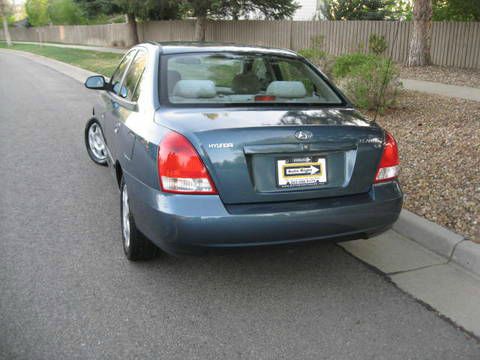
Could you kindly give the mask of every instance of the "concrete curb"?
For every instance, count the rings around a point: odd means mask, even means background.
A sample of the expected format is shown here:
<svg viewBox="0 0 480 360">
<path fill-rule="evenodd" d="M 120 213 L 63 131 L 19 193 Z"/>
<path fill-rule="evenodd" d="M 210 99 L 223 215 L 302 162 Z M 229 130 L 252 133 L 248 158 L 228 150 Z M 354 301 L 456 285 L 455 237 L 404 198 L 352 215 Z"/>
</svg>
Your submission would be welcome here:
<svg viewBox="0 0 480 360">
<path fill-rule="evenodd" d="M 480 245 L 473 242 L 437 224 L 415 214 L 407 210 L 402 210 L 398 220 L 392 227 L 394 231 L 418 243 L 424 247 L 454 262 L 468 270 L 480 276 Z"/>
<path fill-rule="evenodd" d="M 14 40 L 16 41 L 11 41 L 15 44 L 23 44 L 43 46 L 51 46 L 63 48 L 68 48 L 84 50 L 88 50 L 102 52 L 107 52 L 120 54 L 124 54 L 129 48 L 116 48 L 100 46 L 91 45 L 71 44 L 56 43 L 48 42 L 40 42 L 20 41 Z"/>
<path fill-rule="evenodd" d="M 464 240 L 456 247 L 452 257 L 453 261 L 459 264 L 475 274 L 480 275 L 480 245 L 468 240 Z"/>
<path fill-rule="evenodd" d="M 398 220 L 393 226 L 393 230 L 408 238 L 409 238 L 419 243 L 423 246 L 436 253 L 445 257 L 450 258 L 456 245 L 464 239 L 463 237 L 437 224 L 415 214 L 407 210 L 402 210 Z"/>
</svg>

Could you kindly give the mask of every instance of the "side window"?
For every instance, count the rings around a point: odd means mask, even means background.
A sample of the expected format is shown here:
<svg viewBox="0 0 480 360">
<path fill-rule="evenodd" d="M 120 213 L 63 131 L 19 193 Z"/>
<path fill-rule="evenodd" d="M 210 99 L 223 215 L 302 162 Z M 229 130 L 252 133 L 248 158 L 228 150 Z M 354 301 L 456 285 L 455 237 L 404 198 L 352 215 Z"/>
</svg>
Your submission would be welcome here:
<svg viewBox="0 0 480 360">
<path fill-rule="evenodd" d="M 124 57 L 115 71 L 112 76 L 110 82 L 111 85 L 114 93 L 119 94 L 120 94 L 120 87 L 123 76 L 126 69 L 131 60 L 134 56 L 136 52 L 137 51 L 131 51 Z"/>
<path fill-rule="evenodd" d="M 138 100 L 140 93 L 142 89 L 142 82 L 144 71 L 143 71 L 138 81 L 136 86 L 131 100 L 135 102 Z"/>
<path fill-rule="evenodd" d="M 140 88 L 141 79 L 146 65 L 146 52 L 141 50 L 140 49 L 135 57 L 126 74 L 123 86 L 123 90 L 121 96 L 133 101 L 138 100 L 139 94 L 141 89 Z"/>
</svg>

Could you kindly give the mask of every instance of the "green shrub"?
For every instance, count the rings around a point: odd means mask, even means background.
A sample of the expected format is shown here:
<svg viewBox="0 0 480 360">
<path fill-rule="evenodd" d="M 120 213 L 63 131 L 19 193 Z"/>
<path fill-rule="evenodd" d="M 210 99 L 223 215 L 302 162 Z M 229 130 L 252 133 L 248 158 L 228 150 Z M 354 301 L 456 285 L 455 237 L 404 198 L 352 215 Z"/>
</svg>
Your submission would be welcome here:
<svg viewBox="0 0 480 360">
<path fill-rule="evenodd" d="M 325 51 L 314 48 L 306 48 L 298 51 L 298 53 L 312 62 L 315 63 L 320 60 L 324 58 L 326 55 Z"/>
<path fill-rule="evenodd" d="M 318 46 L 300 50 L 299 53 L 320 68 L 328 77 L 333 77 L 338 86 L 342 89 L 355 105 L 362 109 L 371 110 L 375 110 L 378 108 L 380 112 L 394 105 L 396 98 L 401 87 L 401 84 L 398 79 L 399 71 L 395 64 L 391 61 L 374 52 L 384 52 L 386 48 L 386 42 L 383 36 L 371 36 L 370 47 L 372 53 L 367 54 L 358 52 L 335 57 L 325 52 L 317 42 L 313 42 Z"/>
<path fill-rule="evenodd" d="M 299 54 L 306 58 L 316 66 L 321 69 L 323 73 L 331 78 L 333 65 L 335 61 L 335 57 L 327 53 L 324 49 L 324 39 L 325 39 L 323 35 L 318 35 L 311 38 L 312 47 L 310 48 L 300 49 Z"/>
<path fill-rule="evenodd" d="M 323 73 L 329 77 L 332 77 L 332 72 L 333 66 L 335 62 L 335 57 L 325 52 L 325 51 L 314 48 L 306 48 L 297 52 L 307 59 L 320 69 Z"/>
<path fill-rule="evenodd" d="M 377 57 L 372 54 L 356 53 L 352 53 L 337 57 L 334 65 L 332 71 L 333 77 L 336 79 L 340 79 L 345 77 L 349 75 L 354 68 L 373 61 Z"/>
<path fill-rule="evenodd" d="M 393 106 L 401 86 L 401 84 L 398 79 L 399 71 L 395 64 L 389 59 L 377 56 L 372 56 L 358 65 L 350 67 L 348 75 L 338 81 L 339 87 L 343 89 L 348 97 L 352 100 L 354 104 L 360 108 L 370 110 L 375 110 L 378 108 L 381 113 L 387 108 Z"/>
<path fill-rule="evenodd" d="M 388 44 L 383 35 L 371 34 L 369 38 L 369 51 L 374 54 L 378 55 L 382 55 L 386 50 L 388 48 Z"/>
</svg>

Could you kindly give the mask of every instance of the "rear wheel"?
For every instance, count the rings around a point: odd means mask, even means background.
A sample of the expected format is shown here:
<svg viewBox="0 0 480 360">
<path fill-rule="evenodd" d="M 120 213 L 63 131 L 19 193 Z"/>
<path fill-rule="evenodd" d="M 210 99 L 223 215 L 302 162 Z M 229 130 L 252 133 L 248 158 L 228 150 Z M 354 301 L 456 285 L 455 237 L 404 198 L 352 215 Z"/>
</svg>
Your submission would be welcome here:
<svg viewBox="0 0 480 360">
<path fill-rule="evenodd" d="M 148 259 L 154 257 L 158 252 L 158 250 L 136 227 L 134 219 L 130 209 L 130 204 L 128 190 L 127 186 L 122 176 L 121 183 L 121 214 L 122 236 L 123 249 L 127 259 L 134 261 Z"/>
<path fill-rule="evenodd" d="M 95 163 L 103 166 L 107 166 L 107 152 L 102 130 L 97 120 L 91 119 L 87 124 L 85 130 L 85 142 L 88 153 L 90 157 Z"/>
</svg>

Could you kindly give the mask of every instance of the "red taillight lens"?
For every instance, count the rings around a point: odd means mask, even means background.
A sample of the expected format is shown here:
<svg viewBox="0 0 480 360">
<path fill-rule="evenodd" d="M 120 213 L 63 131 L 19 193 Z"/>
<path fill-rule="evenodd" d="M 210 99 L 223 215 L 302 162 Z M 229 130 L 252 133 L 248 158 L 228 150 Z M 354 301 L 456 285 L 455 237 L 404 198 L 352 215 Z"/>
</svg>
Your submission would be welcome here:
<svg viewBox="0 0 480 360">
<path fill-rule="evenodd" d="M 385 143 L 382 156 L 376 175 L 375 179 L 375 183 L 377 183 L 391 180 L 397 177 L 399 173 L 399 162 L 398 147 L 396 142 L 393 136 L 389 133 L 385 131 Z"/>
<path fill-rule="evenodd" d="M 175 132 L 169 132 L 160 143 L 158 153 L 158 168 L 160 185 L 163 191 L 172 193 L 195 194 L 217 194 L 215 187 L 202 160 L 190 142 L 183 136 Z"/>
</svg>

